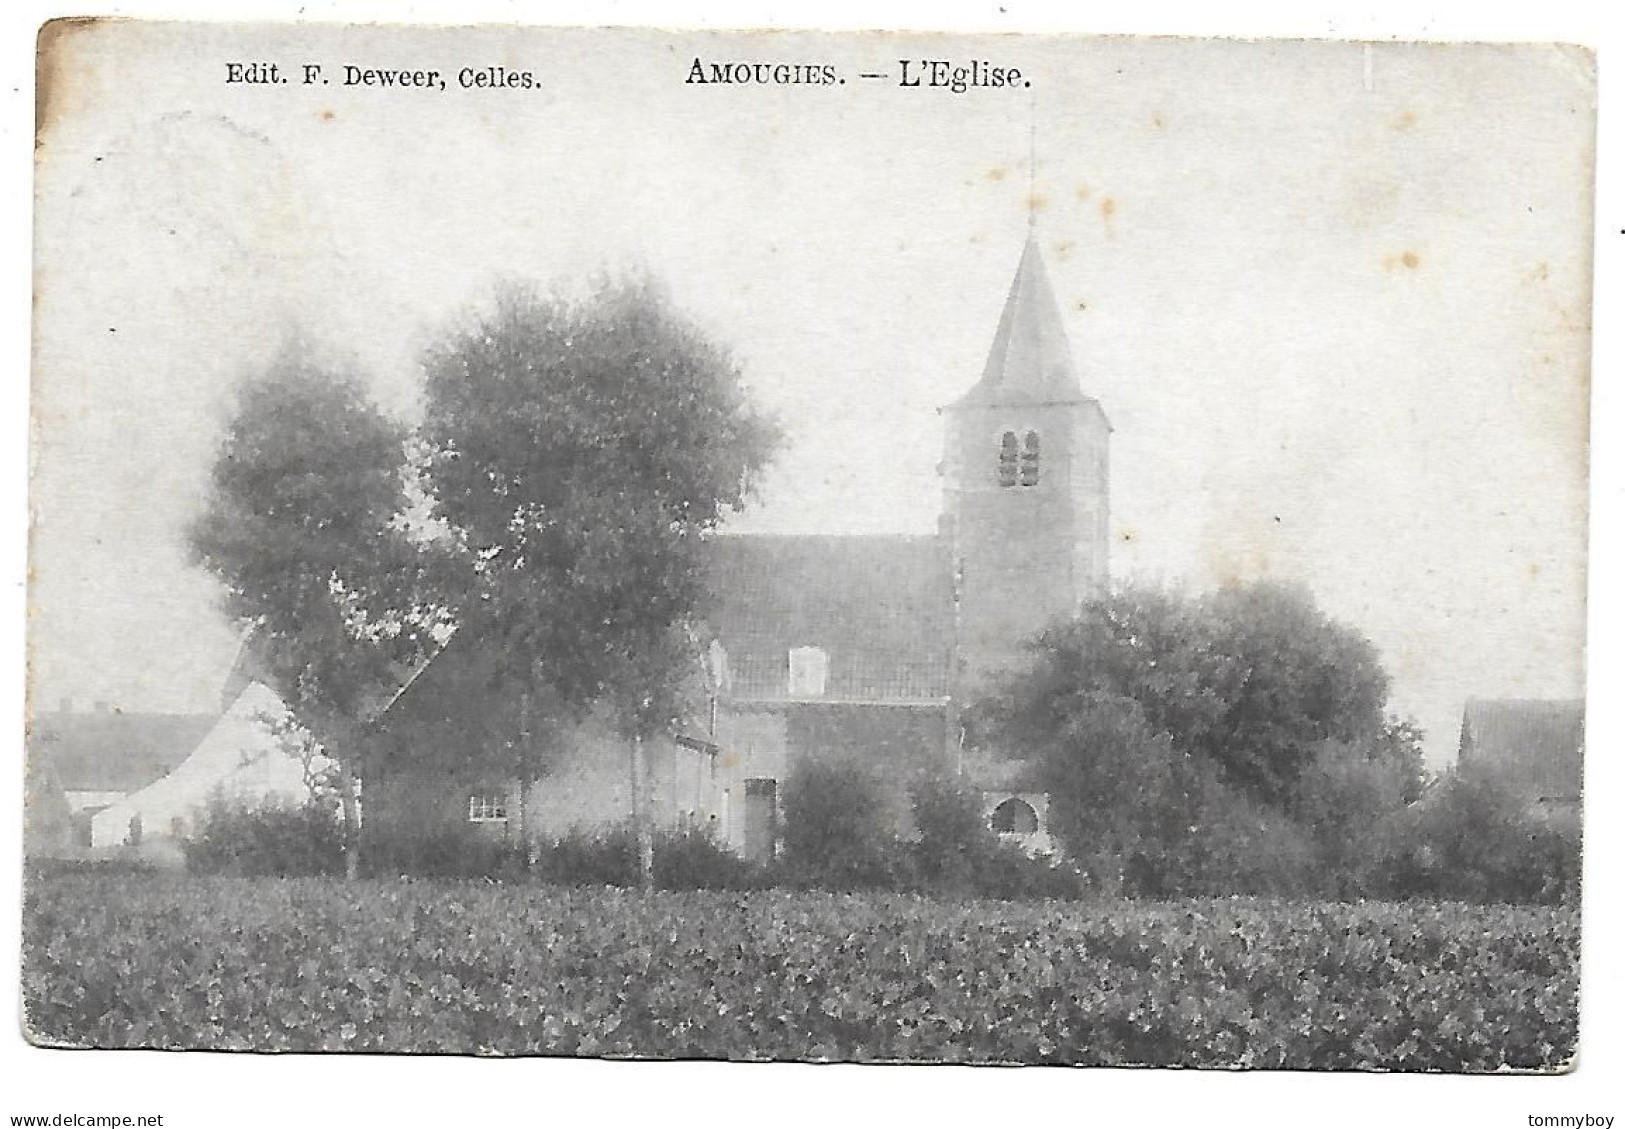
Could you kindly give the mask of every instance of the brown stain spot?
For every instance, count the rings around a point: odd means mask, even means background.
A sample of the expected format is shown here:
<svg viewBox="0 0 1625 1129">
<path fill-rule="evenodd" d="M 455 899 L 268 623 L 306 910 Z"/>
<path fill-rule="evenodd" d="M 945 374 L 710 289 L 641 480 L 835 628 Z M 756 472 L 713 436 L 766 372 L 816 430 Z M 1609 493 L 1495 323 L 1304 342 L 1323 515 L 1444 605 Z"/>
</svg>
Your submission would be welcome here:
<svg viewBox="0 0 1625 1129">
<path fill-rule="evenodd" d="M 1085 311 L 1089 308 L 1087 302 L 1083 300 L 1079 300 L 1076 304 L 1077 311 Z"/>
<path fill-rule="evenodd" d="M 1235 587 L 1258 580 L 1271 578 L 1273 571 L 1273 564 L 1270 555 L 1261 549 L 1244 550 L 1238 555 L 1230 555 L 1218 564 L 1216 571 L 1219 588 Z"/>
<path fill-rule="evenodd" d="M 1420 256 L 1414 251 L 1408 250 L 1398 255 L 1388 255 L 1383 258 L 1382 263 L 1383 269 L 1391 272 L 1397 269 L 1415 270 L 1420 266 Z"/>
<path fill-rule="evenodd" d="M 1418 119 L 1414 111 L 1407 110 L 1395 116 L 1391 124 L 1393 129 L 1397 131 L 1407 131 L 1412 129 L 1416 126 Z"/>
<path fill-rule="evenodd" d="M 1040 193 L 1031 193 L 1027 199 L 1028 211 L 1035 212 L 1043 211 L 1048 205 L 1048 201 L 1047 197 Z"/>
<path fill-rule="evenodd" d="M 318 116 L 321 121 L 326 122 L 330 122 L 336 118 L 336 114 L 331 108 L 321 110 Z"/>
<path fill-rule="evenodd" d="M 1165 120 L 1161 114 L 1157 114 L 1152 117 L 1152 124 L 1154 128 L 1160 130 L 1165 128 Z"/>
<path fill-rule="evenodd" d="M 1422 677 L 1436 664 L 1436 660 L 1429 656 L 1424 656 L 1416 647 L 1407 645 L 1400 648 L 1395 664 L 1395 675 L 1406 681 Z"/>
<path fill-rule="evenodd" d="M 1126 543 L 1131 543 L 1137 539 L 1137 531 L 1130 529 L 1123 531 L 1119 536 L 1120 540 Z"/>
<path fill-rule="evenodd" d="M 1102 199 L 1099 204 L 1099 209 L 1102 220 L 1109 225 L 1117 209 L 1117 204 L 1114 198 L 1108 196 Z"/>
<path fill-rule="evenodd" d="M 85 79 L 82 66 L 75 66 L 66 49 L 71 40 L 104 21 L 102 17 L 59 17 L 41 24 L 36 41 L 35 148 L 40 148 L 55 119 L 61 100 L 69 85 Z"/>
<path fill-rule="evenodd" d="M 987 179 L 994 181 L 1001 181 L 1007 176 L 1007 170 L 1002 167 L 994 167 L 987 172 Z"/>
<path fill-rule="evenodd" d="M 1089 186 L 1080 184 L 1074 190 L 1076 198 L 1079 202 L 1087 201 L 1091 195 L 1091 190 Z"/>
<path fill-rule="evenodd" d="M 1568 307 L 1553 307 L 1559 330 L 1568 333 L 1589 333 L 1591 329 L 1591 323 L 1589 317 L 1583 314 L 1577 317 Z"/>
<path fill-rule="evenodd" d="M 1076 244 L 1072 241 L 1063 241 L 1055 245 L 1055 253 L 1058 260 L 1065 260 L 1068 256 Z"/>
<path fill-rule="evenodd" d="M 1538 582 L 1541 569 L 1538 562 L 1531 562 L 1528 566 L 1528 581 L 1532 584 Z"/>
<path fill-rule="evenodd" d="M 1534 269 L 1531 275 L 1531 281 L 1539 281 L 1543 282 L 1548 280 L 1550 276 L 1550 268 L 1547 262 L 1541 261 Z"/>
</svg>

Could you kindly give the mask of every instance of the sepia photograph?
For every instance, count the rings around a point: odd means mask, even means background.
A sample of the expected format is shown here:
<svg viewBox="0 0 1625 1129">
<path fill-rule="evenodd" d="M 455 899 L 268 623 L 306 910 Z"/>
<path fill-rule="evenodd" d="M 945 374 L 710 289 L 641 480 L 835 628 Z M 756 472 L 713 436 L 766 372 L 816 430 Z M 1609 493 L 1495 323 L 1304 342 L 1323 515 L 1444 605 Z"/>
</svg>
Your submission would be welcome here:
<svg viewBox="0 0 1625 1129">
<path fill-rule="evenodd" d="M 1596 54 L 1562 44 L 58 19 L 38 31 L 19 1035 L 37 1048 L 821 1063 L 1038 1065 L 1405 1074 L 1569 1074 L 1580 1043 Z"/>
</svg>

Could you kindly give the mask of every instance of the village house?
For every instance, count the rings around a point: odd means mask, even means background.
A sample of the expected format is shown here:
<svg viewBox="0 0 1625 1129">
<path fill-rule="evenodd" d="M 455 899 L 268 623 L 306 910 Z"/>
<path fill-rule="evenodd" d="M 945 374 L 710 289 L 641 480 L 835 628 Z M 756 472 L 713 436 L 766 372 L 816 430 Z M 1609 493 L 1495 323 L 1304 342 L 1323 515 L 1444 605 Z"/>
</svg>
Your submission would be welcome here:
<svg viewBox="0 0 1625 1129">
<path fill-rule="evenodd" d="M 25 846 L 31 855 L 64 855 L 88 850 L 92 844 L 92 822 L 100 812 L 169 774 L 185 759 L 214 723 L 215 715 L 124 711 L 103 700 L 86 709 L 64 698 L 55 710 L 37 710 L 30 719 L 27 747 L 29 797 Z"/>
<path fill-rule="evenodd" d="M 308 779 L 326 766 L 319 756 L 307 762 L 291 751 L 285 736 L 293 719 L 277 695 L 256 678 L 245 647 L 222 685 L 219 713 L 177 714 L 126 712 L 101 702 L 86 712 L 65 701 L 59 710 L 38 712 L 31 721 L 28 748 L 27 850 L 31 857 L 81 857 L 136 856 L 161 865 L 181 865 L 184 841 L 193 835 L 209 805 L 217 799 L 243 807 L 299 804 L 311 796 Z"/>
<path fill-rule="evenodd" d="M 958 712 L 1046 621 L 1105 591 L 1108 581 L 1108 424 L 1099 402 L 1083 390 L 1035 233 L 1028 235 L 981 375 L 957 401 L 945 407 L 944 506 L 935 535 L 718 535 L 708 543 L 714 604 L 699 630 L 694 656 L 695 708 L 675 732 L 647 744 L 649 808 L 658 825 L 706 827 L 747 858 L 766 859 L 776 852 L 783 785 L 802 758 L 841 758 L 867 766 L 887 781 L 900 819 L 906 820 L 906 786 L 922 770 L 957 773 L 982 792 L 990 826 L 1033 849 L 1048 849 L 1047 800 L 1028 785 L 1019 760 L 979 765 L 963 757 Z M 383 710 L 363 776 L 368 820 L 378 834 L 426 839 L 463 830 L 494 837 L 550 838 L 627 819 L 633 795 L 625 744 L 596 719 L 551 745 L 545 770 L 528 789 L 519 787 L 513 743 L 520 727 L 500 659 L 476 625 L 465 625 Z"/>
<path fill-rule="evenodd" d="M 1466 776 L 1487 775 L 1512 789 L 1535 815 L 1579 827 L 1583 771 L 1584 700 L 1498 699 L 1473 699 L 1465 705 L 1456 771 Z"/>
<path fill-rule="evenodd" d="M 239 809 L 300 805 L 315 796 L 314 785 L 328 765 L 317 753 L 303 760 L 290 736 L 293 719 L 285 704 L 270 688 L 256 680 L 245 685 L 187 756 L 170 773 L 110 804 L 92 817 L 90 845 L 95 848 L 138 847 L 144 856 L 158 862 L 181 863 L 184 841 L 194 836 L 211 805 L 219 802 Z"/>
</svg>

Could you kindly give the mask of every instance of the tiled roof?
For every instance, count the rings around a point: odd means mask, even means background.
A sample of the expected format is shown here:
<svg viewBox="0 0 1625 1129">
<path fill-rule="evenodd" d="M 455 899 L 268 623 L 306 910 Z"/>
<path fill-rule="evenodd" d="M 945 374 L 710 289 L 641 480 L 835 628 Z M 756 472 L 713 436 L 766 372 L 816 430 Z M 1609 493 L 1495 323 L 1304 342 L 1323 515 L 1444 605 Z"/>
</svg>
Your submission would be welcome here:
<svg viewBox="0 0 1625 1129">
<path fill-rule="evenodd" d="M 1584 738 L 1584 702 L 1580 700 L 1471 700 L 1465 706 L 1459 761 L 1464 770 L 1485 768 L 1500 772 L 1532 789 L 1539 798 L 1578 798 L 1581 788 L 1581 767 Z"/>
<path fill-rule="evenodd" d="M 520 720 L 519 681 L 526 676 L 500 627 L 482 615 L 441 636 L 439 650 L 411 667 L 398 667 L 399 684 L 392 694 L 379 696 L 368 709 L 378 733 L 415 735 L 420 741 L 425 727 L 442 727 L 435 740 L 445 740 L 460 750 L 494 749 L 514 739 Z M 692 738 L 704 731 L 703 714 L 695 714 L 704 681 L 700 655 L 696 651 L 684 708 L 691 712 L 681 721 L 679 732 Z M 552 719 L 539 711 L 531 721 L 540 728 Z M 541 712 L 547 706 L 537 701 L 532 707 Z"/>
<path fill-rule="evenodd" d="M 513 711 L 514 703 L 502 703 L 496 695 L 512 692 L 505 679 L 514 676 L 501 667 L 507 653 L 495 633 L 486 631 L 483 624 L 474 624 L 454 633 L 432 657 L 411 671 L 403 672 L 398 689 L 378 708 L 378 724 L 385 729 L 401 724 L 460 723 L 469 718 L 502 727 L 513 721 L 501 710 Z"/>
<path fill-rule="evenodd" d="M 909 705 L 940 702 L 947 696 L 953 640 L 953 611 L 950 563 L 942 542 L 934 536 L 719 535 L 709 542 L 711 598 L 701 620 L 726 653 L 728 679 L 723 695 L 739 700 L 778 701 L 789 700 L 788 665 L 791 648 L 814 647 L 827 657 L 826 691 L 815 700 Z M 407 721 L 446 720 L 473 712 L 486 720 L 491 710 L 485 703 L 495 686 L 492 645 L 476 627 L 461 629 L 415 679 L 406 679 L 381 718 L 385 728 Z"/>
<path fill-rule="evenodd" d="M 713 602 L 705 618 L 726 651 L 730 682 L 726 692 L 736 699 L 789 699 L 788 656 L 791 648 L 816 647 L 827 655 L 828 672 L 822 701 L 937 702 L 947 695 L 953 640 L 951 565 L 942 542 L 934 536 L 723 535 L 711 542 Z"/>
<path fill-rule="evenodd" d="M 151 784 L 184 761 L 217 721 L 214 715 L 131 713 L 114 710 L 100 710 L 93 712 L 40 712 L 34 716 L 29 739 L 30 753 L 49 763 L 49 768 L 64 791 L 132 791 Z"/>
</svg>

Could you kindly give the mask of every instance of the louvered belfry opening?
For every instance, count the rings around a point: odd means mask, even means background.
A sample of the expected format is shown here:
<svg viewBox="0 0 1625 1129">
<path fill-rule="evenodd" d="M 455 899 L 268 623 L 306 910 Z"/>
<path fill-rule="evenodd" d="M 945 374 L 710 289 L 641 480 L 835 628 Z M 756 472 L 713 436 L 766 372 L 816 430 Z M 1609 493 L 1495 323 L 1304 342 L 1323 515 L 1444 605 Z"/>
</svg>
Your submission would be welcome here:
<svg viewBox="0 0 1625 1129">
<path fill-rule="evenodd" d="M 1001 439 L 998 460 L 998 478 L 1001 487 L 1012 488 L 1016 486 L 1019 479 L 1020 452 L 1016 433 L 1012 431 L 1005 431 Z"/>
<path fill-rule="evenodd" d="M 1021 487 L 1032 487 L 1038 485 L 1040 472 L 1040 440 L 1037 432 L 1029 430 L 1026 434 L 1021 453 L 1019 478 Z"/>
</svg>

